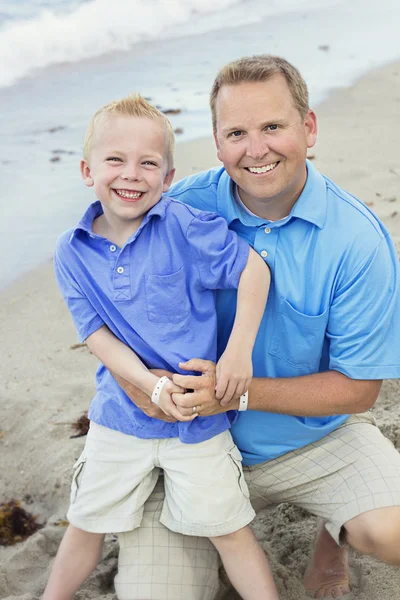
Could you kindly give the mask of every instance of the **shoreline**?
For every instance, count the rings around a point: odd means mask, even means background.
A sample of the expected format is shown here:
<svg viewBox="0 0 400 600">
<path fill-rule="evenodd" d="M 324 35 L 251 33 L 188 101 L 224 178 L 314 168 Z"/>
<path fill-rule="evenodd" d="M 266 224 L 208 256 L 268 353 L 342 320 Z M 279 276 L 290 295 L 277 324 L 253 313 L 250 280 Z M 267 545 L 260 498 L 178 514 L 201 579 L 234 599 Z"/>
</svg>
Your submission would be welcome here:
<svg viewBox="0 0 400 600">
<path fill-rule="evenodd" d="M 43 528 L 24 542 L 8 547 L 0 547 L 0 598 L 11 600 L 38 600 L 48 575 L 49 567 L 65 529 L 64 515 L 68 504 L 72 467 L 84 446 L 84 438 L 71 439 L 73 422 L 88 408 L 94 389 L 94 378 L 97 362 L 85 346 L 76 346 L 77 335 L 55 282 L 51 259 L 12 282 L 0 292 L 0 325 L 3 335 L 3 351 L 0 363 L 0 405 L 2 416 L 0 427 L 0 448 L 1 464 L 0 501 L 22 500 L 25 508 L 37 516 Z M 318 145 L 309 152 L 316 168 L 362 200 L 385 222 L 400 251 L 400 169 L 397 144 L 400 133 L 400 61 L 373 71 L 362 77 L 352 87 L 335 90 L 317 109 L 320 131 Z M 302 577 L 310 554 L 315 531 L 315 519 L 296 507 L 282 506 L 261 512 L 254 522 L 254 530 L 268 554 L 282 600 L 306 600 Z M 380 563 L 370 558 L 351 553 L 350 560 L 352 592 L 346 600 L 394 600 L 400 587 L 400 570 Z M 102 561 L 76 598 L 80 600 L 116 600 L 111 583 L 116 571 L 117 545 L 114 536 L 108 535 Z M 400 380 L 385 382 L 373 412 L 383 432 L 400 448 Z M 206 137 L 177 145 L 178 177 L 218 164 L 212 138 Z"/>
<path fill-rule="evenodd" d="M 385 76 L 395 71 L 399 80 L 398 85 L 400 89 L 400 61 L 398 60 L 368 71 L 356 78 L 350 87 L 328 88 L 326 98 L 320 103 L 310 107 L 316 110 L 319 128 L 317 145 L 309 151 L 309 156 L 315 156 L 313 162 L 319 171 L 331 178 L 339 185 L 365 202 L 375 211 L 380 219 L 387 220 L 391 234 L 397 238 L 397 234 L 390 229 L 391 225 L 390 217 L 394 212 L 389 205 L 385 210 L 369 188 L 368 170 L 374 168 L 374 153 L 365 154 L 363 165 L 357 167 L 358 171 L 347 167 L 345 163 L 350 162 L 351 156 L 348 152 L 352 145 L 341 146 L 339 136 L 333 135 L 333 141 L 337 156 L 332 156 L 330 129 L 335 121 L 338 127 L 343 127 L 343 121 L 349 129 L 351 140 L 364 134 L 360 131 L 357 132 L 360 106 L 360 96 L 362 92 L 369 91 L 373 94 L 377 105 L 382 104 L 382 95 L 380 91 L 380 84 L 385 82 Z M 188 140 L 179 141 L 179 135 L 176 136 L 175 159 L 176 172 L 174 181 L 221 164 L 217 159 L 215 146 L 211 130 L 211 116 L 210 118 L 210 134 Z M 0 287 L 0 299 L 14 285 L 23 280 L 28 274 L 39 270 L 52 260 L 49 256 L 43 259 L 34 267 L 25 271 L 19 276 Z M 392 101 L 389 92 L 383 102 L 388 110 L 379 116 L 385 121 L 391 116 L 395 127 L 398 116 L 395 111 L 400 109 L 396 102 Z M 393 152 L 388 157 L 394 178 L 400 183 L 400 168 Z M 373 178 L 378 192 L 385 196 L 385 184 L 382 180 L 382 173 Z M 348 131 L 343 130 L 344 141 L 348 135 Z M 368 109 L 373 121 L 374 110 Z M 391 129 L 387 128 L 385 135 L 391 134 Z"/>
</svg>

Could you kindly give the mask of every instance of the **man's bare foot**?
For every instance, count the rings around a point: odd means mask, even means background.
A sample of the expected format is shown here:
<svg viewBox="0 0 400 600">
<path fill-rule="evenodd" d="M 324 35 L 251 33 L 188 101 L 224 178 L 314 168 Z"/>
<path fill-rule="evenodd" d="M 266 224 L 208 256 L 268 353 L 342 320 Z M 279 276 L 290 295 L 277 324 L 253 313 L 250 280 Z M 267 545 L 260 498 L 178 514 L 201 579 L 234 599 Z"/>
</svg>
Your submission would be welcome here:
<svg viewBox="0 0 400 600">
<path fill-rule="evenodd" d="M 348 567 L 348 553 L 347 548 L 338 546 L 326 529 L 324 525 L 324 521 L 319 520 L 317 528 L 317 533 L 311 562 L 306 571 L 304 578 L 304 584 L 307 591 L 315 598 L 337 598 L 341 597 L 349 592 Z"/>
</svg>

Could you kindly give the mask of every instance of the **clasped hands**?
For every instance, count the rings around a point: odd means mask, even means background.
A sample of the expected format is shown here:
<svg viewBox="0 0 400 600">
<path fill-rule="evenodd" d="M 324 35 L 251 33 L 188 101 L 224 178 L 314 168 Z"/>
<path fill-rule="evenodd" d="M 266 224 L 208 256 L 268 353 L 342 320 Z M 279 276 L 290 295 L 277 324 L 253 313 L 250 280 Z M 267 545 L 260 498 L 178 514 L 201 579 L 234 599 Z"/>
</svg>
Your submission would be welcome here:
<svg viewBox="0 0 400 600">
<path fill-rule="evenodd" d="M 232 361 L 227 357 L 225 365 L 223 354 L 217 366 L 213 361 L 201 359 L 192 359 L 179 365 L 182 370 L 199 372 L 201 375 L 183 375 L 178 373 L 172 374 L 168 372 L 159 370 L 152 372 L 158 376 L 166 375 L 171 379 L 171 383 L 167 382 L 163 389 L 164 399 L 160 402 L 160 406 L 151 407 L 150 412 L 141 406 L 145 413 L 153 417 L 169 421 L 177 420 L 182 421 L 190 421 L 199 416 L 210 416 L 238 408 L 240 395 L 248 389 L 251 379 L 251 363 L 232 366 Z"/>
</svg>

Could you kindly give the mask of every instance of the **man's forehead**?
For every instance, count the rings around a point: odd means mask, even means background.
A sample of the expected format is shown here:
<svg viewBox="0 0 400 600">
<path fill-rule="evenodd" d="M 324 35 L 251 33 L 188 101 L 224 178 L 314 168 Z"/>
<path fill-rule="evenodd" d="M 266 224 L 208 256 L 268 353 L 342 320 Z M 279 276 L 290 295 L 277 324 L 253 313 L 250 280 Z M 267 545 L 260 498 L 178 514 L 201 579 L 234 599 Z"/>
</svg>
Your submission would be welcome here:
<svg viewBox="0 0 400 600">
<path fill-rule="evenodd" d="M 284 85 L 280 82 L 276 86 L 271 80 L 259 82 L 246 82 L 238 84 L 222 86 L 219 92 L 216 103 L 216 109 L 217 125 L 221 125 L 222 128 L 238 125 L 242 122 L 253 121 L 273 121 L 277 123 L 285 121 L 295 108 L 293 97 L 284 79 Z"/>
<path fill-rule="evenodd" d="M 234 84 L 227 84 L 220 87 L 216 101 L 217 109 L 226 104 L 232 105 L 232 103 L 239 105 L 243 104 L 243 108 L 248 107 L 248 101 L 249 97 L 253 101 L 267 102 L 276 101 L 284 104 L 286 103 L 293 104 L 293 98 L 291 92 L 284 76 L 280 74 L 275 74 L 264 81 L 247 81 Z"/>
</svg>

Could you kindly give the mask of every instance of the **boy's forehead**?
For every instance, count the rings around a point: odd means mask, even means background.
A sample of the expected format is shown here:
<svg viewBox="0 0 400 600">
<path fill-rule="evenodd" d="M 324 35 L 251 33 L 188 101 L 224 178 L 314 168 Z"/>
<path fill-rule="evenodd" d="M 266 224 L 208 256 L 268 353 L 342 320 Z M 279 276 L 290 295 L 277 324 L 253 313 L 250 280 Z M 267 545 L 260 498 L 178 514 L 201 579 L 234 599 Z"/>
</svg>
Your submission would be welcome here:
<svg viewBox="0 0 400 600">
<path fill-rule="evenodd" d="M 146 118 L 120 114 L 107 113 L 100 115 L 94 127 L 92 148 L 101 145 L 107 146 L 109 145 L 114 146 L 117 144 L 129 144 L 129 146 L 146 146 L 163 152 L 166 144 L 166 132 L 162 123 L 156 120 Z"/>
</svg>

